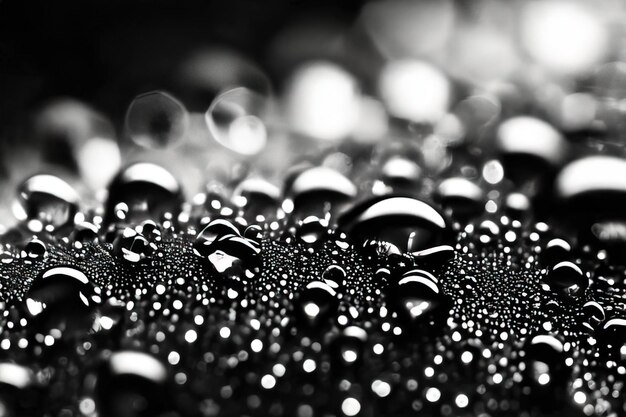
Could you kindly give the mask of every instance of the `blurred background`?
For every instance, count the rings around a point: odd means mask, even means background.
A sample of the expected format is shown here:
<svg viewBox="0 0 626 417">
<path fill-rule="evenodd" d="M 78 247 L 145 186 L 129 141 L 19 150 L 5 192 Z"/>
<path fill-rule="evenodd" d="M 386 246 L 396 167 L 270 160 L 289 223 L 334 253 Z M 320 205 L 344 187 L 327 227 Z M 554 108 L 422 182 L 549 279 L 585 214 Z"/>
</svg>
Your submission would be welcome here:
<svg viewBox="0 0 626 417">
<path fill-rule="evenodd" d="M 243 0 L 215 1 L 168 0 L 39 2 L 27 0 L 1 0 L 0 11 L 0 223 L 11 223 L 10 204 L 17 186 L 30 174 L 54 173 L 75 187 L 85 202 L 103 201 L 106 186 L 121 166 L 140 159 L 164 165 L 183 183 L 188 198 L 218 183 L 232 190 L 244 179 L 259 177 L 278 189 L 295 166 L 324 165 L 350 178 L 367 194 L 384 194 L 395 177 L 432 179 L 422 189 L 437 185 L 437 178 L 459 176 L 494 184 L 501 182 L 502 173 L 503 153 L 529 153 L 550 165 L 561 166 L 581 153 L 622 154 L 626 131 L 626 3 L 620 0 L 472 1 Z M 538 185 L 516 185 L 515 189 L 532 198 Z"/>
</svg>

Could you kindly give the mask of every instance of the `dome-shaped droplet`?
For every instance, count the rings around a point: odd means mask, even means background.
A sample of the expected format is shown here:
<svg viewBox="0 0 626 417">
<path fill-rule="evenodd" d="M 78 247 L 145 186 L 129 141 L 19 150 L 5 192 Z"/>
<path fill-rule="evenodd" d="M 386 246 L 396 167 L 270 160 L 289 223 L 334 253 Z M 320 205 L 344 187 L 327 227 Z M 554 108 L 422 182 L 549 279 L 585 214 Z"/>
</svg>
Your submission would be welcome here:
<svg viewBox="0 0 626 417">
<path fill-rule="evenodd" d="M 401 156 L 392 156 L 383 163 L 380 174 L 380 179 L 393 193 L 401 193 L 414 194 L 417 190 L 417 183 L 420 179 L 422 175 L 422 170 L 418 164 L 412 160 Z"/>
<path fill-rule="evenodd" d="M 390 285 L 388 296 L 388 302 L 400 318 L 411 325 L 422 323 L 437 327 L 441 327 L 447 318 L 449 310 L 449 304 L 438 285 L 435 277 L 426 271 L 418 270 L 412 270 L 404 274 L 399 281 Z"/>
<path fill-rule="evenodd" d="M 577 160 L 564 167 L 557 177 L 556 188 L 561 204 L 559 208 L 560 218 L 568 227 L 574 231 L 576 237 L 587 243 L 596 243 L 616 254 L 614 261 L 618 261 L 622 258 L 621 254 L 626 246 L 626 212 L 620 208 L 626 203 L 626 184 L 623 180 L 626 176 L 626 159 L 609 156 L 589 156 Z"/>
<path fill-rule="evenodd" d="M 235 204 L 244 209 L 244 216 L 246 219 L 253 220 L 259 215 L 263 215 L 266 219 L 274 216 L 277 209 L 280 196 L 280 192 L 279 188 L 265 180 L 258 178 L 250 178 L 241 182 L 234 190 L 232 199 Z"/>
<path fill-rule="evenodd" d="M 47 252 L 47 248 L 45 243 L 38 238 L 34 237 L 25 245 L 24 250 L 29 258 L 35 260 L 39 260 L 43 259 Z"/>
<path fill-rule="evenodd" d="M 260 225 L 253 224 L 249 226 L 244 230 L 244 237 L 257 243 L 260 244 L 262 240 L 264 237 L 263 229 Z"/>
<path fill-rule="evenodd" d="M 587 302 L 583 305 L 582 310 L 584 316 L 585 322 L 590 326 L 592 330 L 598 326 L 605 321 L 606 317 L 605 309 L 595 300 L 592 300 Z"/>
<path fill-rule="evenodd" d="M 126 115 L 126 126 L 129 136 L 137 145 L 148 148 L 163 148 L 171 146 L 181 140 L 187 132 L 189 121 L 189 116 L 183 104 L 171 95 L 162 91 L 153 91 L 136 96 L 130 104 Z"/>
<path fill-rule="evenodd" d="M 98 236 L 99 228 L 92 223 L 86 222 L 81 222 L 76 225 L 73 231 L 70 236 L 70 240 L 75 242 L 88 243 L 93 243 L 98 240 Z"/>
<path fill-rule="evenodd" d="M 339 227 L 344 230 L 354 239 L 374 239 L 390 242 L 402 251 L 415 251 L 435 245 L 443 241 L 448 230 L 446 222 L 440 213 L 427 203 L 413 198 L 405 197 L 384 197 L 367 201 L 344 213 L 339 220 Z M 408 248 L 409 236 L 411 236 L 411 246 Z"/>
<path fill-rule="evenodd" d="M 554 291 L 561 292 L 570 295 L 580 295 L 588 288 L 588 279 L 579 267 L 575 264 L 569 261 L 564 261 L 555 265 L 547 274 L 546 281 Z"/>
<path fill-rule="evenodd" d="M 561 262 L 565 261 L 571 257 L 571 246 L 568 242 L 564 240 L 559 238 L 555 238 L 550 240 L 545 246 L 540 256 L 541 261 L 546 265 L 553 266 Z"/>
<path fill-rule="evenodd" d="M 129 228 L 125 228 L 119 236 L 117 236 L 113 243 L 113 252 L 118 256 L 129 262 L 134 263 L 140 262 L 150 256 L 156 249 L 154 243 L 150 243 L 143 235 L 138 233 L 135 229 Z"/>
<path fill-rule="evenodd" d="M 214 139 L 223 146 L 241 155 L 254 155 L 260 152 L 265 148 L 267 141 L 267 131 L 264 120 L 268 115 L 270 103 L 268 98 L 254 91 L 244 87 L 239 87 L 223 92 L 216 97 L 205 114 L 206 123 Z"/>
<path fill-rule="evenodd" d="M 467 220 L 484 212 L 485 200 L 485 193 L 479 186 L 465 178 L 457 177 L 449 178 L 441 182 L 438 187 L 436 192 L 435 197 L 441 205 L 444 212 L 454 219 Z"/>
<path fill-rule="evenodd" d="M 205 258 L 215 251 L 215 244 L 219 238 L 228 235 L 239 236 L 240 234 L 236 226 L 227 220 L 223 219 L 215 219 L 210 222 L 197 236 L 194 242 L 194 253 L 198 256 Z"/>
<path fill-rule="evenodd" d="M 335 212 L 345 203 L 356 196 L 357 192 L 356 186 L 347 178 L 338 172 L 330 168 L 324 167 L 315 167 L 306 170 L 297 175 L 286 192 L 286 195 L 293 200 L 294 208 L 294 213 L 301 218 L 311 215 L 322 217 L 328 212 Z"/>
<path fill-rule="evenodd" d="M 506 177 L 510 179 L 515 183 L 519 190 L 533 197 L 550 196 L 551 188 L 555 173 L 567 156 L 567 143 L 560 133 L 548 123 L 533 117 L 525 116 L 518 116 L 506 120 L 499 126 L 496 136 L 496 146 L 502 155 L 501 159 Z"/>
<path fill-rule="evenodd" d="M 57 228 L 67 224 L 73 220 L 78 208 L 79 197 L 75 190 L 67 183 L 63 180 L 53 175 L 36 175 L 29 178 L 20 185 L 17 190 L 17 205 L 14 206 L 14 213 L 18 219 L 24 221 L 37 220 L 46 225 L 50 225 Z"/>
<path fill-rule="evenodd" d="M 135 163 L 122 170 L 114 179 L 109 186 L 109 193 L 106 205 L 106 215 L 109 222 L 115 221 L 115 208 L 120 203 L 125 203 L 128 207 L 128 212 L 125 216 L 126 223 L 139 222 L 146 219 L 160 220 L 165 213 L 177 214 L 183 201 L 183 194 L 179 183 L 166 169 L 151 163 Z"/>
<path fill-rule="evenodd" d="M 104 417 L 117 417 L 121 416 L 136 417 L 150 417 L 158 415 L 166 411 L 170 401 L 167 379 L 168 373 L 164 364 L 152 356 L 142 352 L 126 351 L 119 351 L 112 354 L 98 370 L 94 395 L 98 414 Z"/>
<path fill-rule="evenodd" d="M 337 289 L 345 285 L 346 273 L 345 269 L 338 265 L 331 265 L 326 268 L 322 274 L 322 278 L 324 282 L 333 288 Z"/>
<path fill-rule="evenodd" d="M 616 316 L 617 317 L 612 317 L 605 322 L 601 331 L 596 333 L 596 336 L 601 344 L 601 349 L 606 352 L 610 358 L 623 361 L 625 359 L 624 354 L 626 343 L 626 317 Z"/>
<path fill-rule="evenodd" d="M 309 216 L 300 222 L 296 228 L 296 237 L 298 240 L 307 244 L 313 244 L 323 239 L 323 237 L 327 235 L 329 230 L 328 224 L 325 220 L 317 218 L 316 216 Z"/>
<path fill-rule="evenodd" d="M 240 262 L 242 267 L 252 269 L 260 266 L 261 259 L 260 254 L 260 246 L 255 242 L 240 236 L 232 235 L 225 235 L 217 239 L 217 240 L 212 246 L 212 252 L 208 255 L 208 259 L 220 273 L 231 267 L 236 262 Z"/>
<path fill-rule="evenodd" d="M 331 286 L 324 282 L 320 281 L 312 281 L 303 289 L 295 304 L 296 311 L 302 320 L 310 326 L 315 327 L 330 324 L 330 319 L 337 311 L 339 301 L 336 292 Z"/>
<path fill-rule="evenodd" d="M 29 316 L 43 327 L 54 326 L 70 327 L 73 325 L 90 324 L 90 315 L 94 307 L 102 301 L 97 290 L 82 271 L 72 266 L 56 266 L 46 270 L 34 279 L 24 298 L 24 304 Z"/>
</svg>

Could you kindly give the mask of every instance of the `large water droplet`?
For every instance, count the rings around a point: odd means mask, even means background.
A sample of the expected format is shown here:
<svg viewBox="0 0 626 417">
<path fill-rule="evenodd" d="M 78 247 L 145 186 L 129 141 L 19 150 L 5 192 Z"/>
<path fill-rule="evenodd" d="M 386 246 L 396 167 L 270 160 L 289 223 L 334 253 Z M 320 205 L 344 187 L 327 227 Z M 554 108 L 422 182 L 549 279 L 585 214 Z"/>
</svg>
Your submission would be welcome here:
<svg viewBox="0 0 626 417">
<path fill-rule="evenodd" d="M 389 242 L 402 251 L 415 251 L 435 245 L 443 241 L 448 230 L 447 223 L 440 213 L 427 203 L 413 198 L 405 197 L 385 197 L 370 200 L 358 205 L 342 215 L 339 220 L 339 227 L 347 231 L 352 238 L 361 239 L 375 239 Z"/>
<path fill-rule="evenodd" d="M 26 294 L 24 303 L 26 310 L 32 319 L 41 326 L 45 327 L 66 328 L 73 328 L 91 325 L 91 314 L 95 305 L 99 304 L 101 300 L 96 288 L 82 271 L 72 266 L 57 266 L 48 269 L 41 273 L 33 282 Z"/>
<path fill-rule="evenodd" d="M 293 200 L 294 208 L 294 214 L 302 218 L 312 215 L 322 217 L 329 212 L 335 212 L 344 204 L 357 195 L 357 187 L 347 178 L 335 170 L 325 167 L 313 167 L 302 172 L 294 178 L 285 194 Z"/>
<path fill-rule="evenodd" d="M 17 190 L 17 205 L 14 206 L 14 214 L 19 220 L 26 221 L 36 220 L 46 225 L 50 225 L 56 228 L 67 224 L 72 221 L 78 209 L 79 197 L 75 190 L 67 183 L 58 177 L 51 175 L 36 175 L 29 178 L 20 185 Z"/>
<path fill-rule="evenodd" d="M 115 217 L 116 206 L 121 203 L 127 204 L 128 212 L 125 217 L 125 221 L 129 223 L 142 221 L 147 219 L 160 220 L 165 213 L 177 214 L 183 201 L 183 195 L 180 185 L 170 172 L 160 166 L 149 163 L 135 163 L 124 169 L 117 175 L 109 186 L 109 193 L 106 205 L 106 214 L 109 222 L 114 221 Z"/>
</svg>

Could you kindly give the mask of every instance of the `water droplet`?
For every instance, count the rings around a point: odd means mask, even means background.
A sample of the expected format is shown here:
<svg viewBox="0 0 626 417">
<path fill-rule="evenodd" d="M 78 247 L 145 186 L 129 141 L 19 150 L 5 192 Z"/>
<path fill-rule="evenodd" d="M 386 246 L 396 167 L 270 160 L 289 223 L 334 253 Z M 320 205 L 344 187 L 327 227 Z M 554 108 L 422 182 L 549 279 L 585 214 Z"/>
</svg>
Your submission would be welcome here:
<svg viewBox="0 0 626 417">
<path fill-rule="evenodd" d="M 112 354 L 99 370 L 97 376 L 97 381 L 95 389 L 95 397 L 98 414 L 104 417 L 130 416 L 137 417 L 144 417 L 159 415 L 168 408 L 170 400 L 167 381 L 167 370 L 162 362 L 145 353 L 130 351 L 120 351 Z"/>
<path fill-rule="evenodd" d="M 546 278 L 546 280 L 550 286 L 554 291 L 562 292 L 566 294 L 575 296 L 584 293 L 584 292 L 588 286 L 588 279 L 579 267 L 575 264 L 569 261 L 564 261 L 555 265 L 549 272 Z"/>
<path fill-rule="evenodd" d="M 82 271 L 72 266 L 55 266 L 44 271 L 34 279 L 25 296 L 24 305 L 28 313 L 38 325 L 47 328 L 70 328 L 87 327 L 91 325 L 91 314 L 94 307 L 102 301 L 96 288 Z"/>
<path fill-rule="evenodd" d="M 131 263 L 136 263 L 144 260 L 152 254 L 156 249 L 155 245 L 151 243 L 142 235 L 134 229 L 126 227 L 121 234 L 115 238 L 113 245 L 113 252 L 118 256 Z"/>
<path fill-rule="evenodd" d="M 264 121 L 270 110 L 269 99 L 254 91 L 244 87 L 239 87 L 225 91 L 216 97 L 205 114 L 205 120 L 210 131 L 216 141 L 225 147 L 241 155 L 254 155 L 260 152 L 265 148 L 267 140 L 267 131 Z"/>
<path fill-rule="evenodd" d="M 444 212 L 453 218 L 465 221 L 484 212 L 485 202 L 485 193 L 478 185 L 464 178 L 457 177 L 453 178 L 449 178 L 441 182 L 437 188 L 436 197 L 440 203 Z"/>
<path fill-rule="evenodd" d="M 427 203 L 413 198 L 405 197 L 383 197 L 370 200 L 358 205 L 342 215 L 339 220 L 339 227 L 344 230 L 354 239 L 363 239 L 370 238 L 389 242 L 402 251 L 415 251 L 435 245 L 442 242 L 448 229 L 446 222 L 440 213 Z M 411 235 L 411 247 L 407 246 Z"/>
<path fill-rule="evenodd" d="M 331 286 L 324 282 L 320 281 L 312 281 L 303 289 L 298 299 L 296 310 L 305 323 L 312 327 L 322 326 L 325 324 L 330 324 L 330 319 L 337 311 L 339 301 L 335 290 Z"/>
<path fill-rule="evenodd" d="M 187 131 L 189 123 L 189 116 L 183 104 L 171 95 L 162 91 L 153 91 L 136 96 L 130 104 L 126 114 L 126 127 L 131 138 L 137 145 L 148 148 L 163 148 L 168 147 L 182 140 Z"/>
<path fill-rule="evenodd" d="M 301 218 L 311 215 L 322 217 L 330 211 L 335 212 L 357 194 L 357 188 L 350 180 L 335 170 L 325 167 L 315 167 L 303 171 L 294 178 L 286 193 L 288 197 L 292 198 L 294 205 L 294 214 Z"/>
<path fill-rule="evenodd" d="M 17 205 L 14 206 L 14 214 L 20 220 L 24 221 L 37 220 L 46 225 L 50 225 L 57 228 L 65 225 L 72 221 L 78 209 L 79 197 L 75 190 L 67 183 L 58 177 L 51 175 L 36 175 L 29 178 L 20 185 L 17 190 Z"/>
<path fill-rule="evenodd" d="M 177 214 L 183 201 L 183 195 L 180 185 L 170 172 L 159 166 L 149 163 L 135 163 L 122 170 L 114 179 L 109 186 L 109 193 L 106 205 L 106 214 L 109 222 L 114 221 L 116 208 L 119 203 L 126 203 L 129 212 L 124 216 L 127 223 L 138 222 L 148 219 L 159 220 L 167 213 Z"/>
</svg>

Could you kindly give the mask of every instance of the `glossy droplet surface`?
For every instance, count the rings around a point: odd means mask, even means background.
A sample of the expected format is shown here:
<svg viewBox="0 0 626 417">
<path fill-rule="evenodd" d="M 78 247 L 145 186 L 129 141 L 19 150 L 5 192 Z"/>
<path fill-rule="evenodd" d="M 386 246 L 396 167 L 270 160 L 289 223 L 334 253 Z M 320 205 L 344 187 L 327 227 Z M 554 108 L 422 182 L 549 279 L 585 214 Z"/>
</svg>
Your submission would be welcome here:
<svg viewBox="0 0 626 417">
<path fill-rule="evenodd" d="M 135 163 L 122 170 L 113 180 L 109 186 L 109 193 L 106 205 L 107 218 L 112 222 L 115 218 L 115 209 L 118 204 L 124 203 L 128 208 L 128 212 L 125 216 L 126 222 L 142 221 L 148 218 L 159 221 L 165 213 L 177 214 L 183 201 L 183 193 L 180 185 L 170 172 L 160 166 L 150 163 Z"/>
<path fill-rule="evenodd" d="M 84 323 L 88 323 L 90 314 L 95 306 L 102 301 L 96 288 L 82 271 L 72 266 L 59 266 L 47 269 L 34 279 L 25 296 L 24 305 L 30 316 L 43 326 L 54 326 L 63 325 L 63 327 Z"/>
<path fill-rule="evenodd" d="M 53 175 L 36 175 L 29 178 L 20 185 L 17 190 L 17 204 L 14 208 L 14 213 L 18 219 L 24 221 L 37 220 L 46 225 L 50 225 L 56 228 L 62 226 L 71 222 L 78 209 L 79 198 L 77 192 L 65 181 Z"/>
<path fill-rule="evenodd" d="M 360 239 L 369 238 L 386 241 L 393 244 L 401 250 L 415 251 L 442 242 L 448 227 L 446 222 L 440 213 L 427 203 L 413 198 L 405 197 L 385 197 L 368 201 L 357 206 L 342 215 L 339 221 L 339 227 L 349 233 L 353 238 Z M 412 233 L 411 247 L 408 247 L 409 237 Z"/>
</svg>

